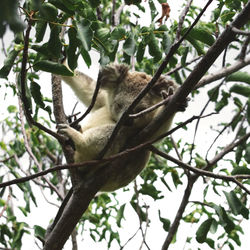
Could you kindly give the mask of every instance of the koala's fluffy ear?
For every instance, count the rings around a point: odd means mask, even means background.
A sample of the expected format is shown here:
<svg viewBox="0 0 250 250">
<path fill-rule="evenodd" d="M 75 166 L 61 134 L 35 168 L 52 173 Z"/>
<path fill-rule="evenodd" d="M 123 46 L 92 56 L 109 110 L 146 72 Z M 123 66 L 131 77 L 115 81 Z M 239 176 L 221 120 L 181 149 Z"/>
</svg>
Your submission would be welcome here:
<svg viewBox="0 0 250 250">
<path fill-rule="evenodd" d="M 99 80 L 101 84 L 101 88 L 108 89 L 115 87 L 115 86 L 123 81 L 126 77 L 128 73 L 129 68 L 127 65 L 123 64 L 109 64 L 101 69 L 98 78 L 98 82 Z"/>
</svg>

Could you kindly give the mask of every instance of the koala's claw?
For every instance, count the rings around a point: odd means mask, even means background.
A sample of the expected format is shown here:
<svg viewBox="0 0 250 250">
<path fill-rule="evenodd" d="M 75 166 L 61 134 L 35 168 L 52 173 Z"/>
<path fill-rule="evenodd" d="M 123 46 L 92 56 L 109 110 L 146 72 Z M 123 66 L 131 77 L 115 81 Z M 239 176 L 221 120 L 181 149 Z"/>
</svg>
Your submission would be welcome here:
<svg viewBox="0 0 250 250">
<path fill-rule="evenodd" d="M 58 133 L 68 138 L 69 137 L 68 134 L 68 129 L 70 128 L 68 124 L 58 124 L 57 127 Z"/>
</svg>

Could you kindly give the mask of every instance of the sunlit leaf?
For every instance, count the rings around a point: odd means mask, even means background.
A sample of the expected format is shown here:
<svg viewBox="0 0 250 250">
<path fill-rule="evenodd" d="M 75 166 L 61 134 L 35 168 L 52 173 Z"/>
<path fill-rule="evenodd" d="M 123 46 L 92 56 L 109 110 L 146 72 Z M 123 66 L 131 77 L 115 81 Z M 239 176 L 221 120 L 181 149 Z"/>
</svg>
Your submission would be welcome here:
<svg viewBox="0 0 250 250">
<path fill-rule="evenodd" d="M 89 51 L 91 48 L 91 43 L 93 36 L 93 32 L 90 27 L 90 22 L 88 20 L 84 19 L 81 20 L 81 21 L 77 23 L 77 36 L 80 40 L 84 49 L 87 51 Z"/>
<path fill-rule="evenodd" d="M 74 75 L 73 72 L 68 69 L 65 65 L 61 64 L 46 60 L 44 60 L 37 62 L 34 66 L 34 67 L 36 70 L 40 70 L 48 72 L 55 74 L 67 76 L 72 76 Z"/>
</svg>

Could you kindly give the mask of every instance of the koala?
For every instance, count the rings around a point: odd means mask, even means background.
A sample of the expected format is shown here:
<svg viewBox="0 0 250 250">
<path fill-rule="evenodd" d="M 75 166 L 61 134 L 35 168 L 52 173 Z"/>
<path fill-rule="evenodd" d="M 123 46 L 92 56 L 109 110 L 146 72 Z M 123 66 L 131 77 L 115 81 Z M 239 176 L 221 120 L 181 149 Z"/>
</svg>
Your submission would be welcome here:
<svg viewBox="0 0 250 250">
<path fill-rule="evenodd" d="M 130 72 L 128 66 L 123 64 L 111 64 L 102 68 L 99 73 L 100 89 L 94 106 L 89 115 L 87 122 L 81 126 L 81 130 L 77 131 L 66 124 L 58 124 L 58 132 L 67 136 L 75 143 L 75 151 L 74 158 L 75 162 L 81 162 L 96 159 L 106 144 L 116 124 L 124 112 L 142 90 L 152 78 L 152 77 L 142 72 Z M 112 191 L 124 186 L 133 180 L 141 171 L 146 165 L 150 155 L 149 151 L 143 150 L 141 151 L 117 160 L 110 164 L 119 165 L 120 171 L 114 175 L 110 175 L 108 180 L 100 191 Z M 119 152 L 123 149 L 127 141 L 134 136 L 154 119 L 164 106 L 150 112 L 133 119 L 128 118 L 118 134 L 112 146 L 108 151 L 105 156 L 106 157 Z M 163 76 L 162 75 L 152 88 L 134 108 L 133 113 L 137 113 L 146 109 L 156 104 L 174 93 L 178 86 L 174 81 Z M 76 70 L 74 77 L 61 76 L 64 82 L 72 88 L 76 95 L 87 107 L 91 102 L 95 87 L 95 81 L 88 76 Z M 153 138 L 169 129 L 173 116 L 166 123 L 162 125 L 160 130 L 155 132 Z"/>
</svg>

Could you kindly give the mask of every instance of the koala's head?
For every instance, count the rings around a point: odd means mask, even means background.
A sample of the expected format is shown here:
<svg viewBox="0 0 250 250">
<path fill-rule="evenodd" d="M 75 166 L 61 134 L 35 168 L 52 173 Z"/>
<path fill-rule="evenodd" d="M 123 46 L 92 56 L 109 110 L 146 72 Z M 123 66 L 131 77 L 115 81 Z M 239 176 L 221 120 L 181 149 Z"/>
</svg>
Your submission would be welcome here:
<svg viewBox="0 0 250 250">
<path fill-rule="evenodd" d="M 108 95 L 108 104 L 111 115 L 114 121 L 118 121 L 124 112 L 133 101 L 152 78 L 152 77 L 142 72 L 129 72 L 128 66 L 123 64 L 112 64 L 103 68 L 100 73 L 99 77 L 99 81 L 101 81 L 101 87 L 107 91 Z M 177 88 L 177 86 L 175 82 L 163 76 L 161 76 L 155 84 L 134 109 L 132 113 L 137 113 L 146 109 L 161 101 L 163 99 L 173 94 Z M 158 110 L 155 110 L 151 112 L 137 118 L 135 118 L 132 122 L 128 120 L 127 125 L 133 125 L 134 127 L 141 128 L 148 124 L 153 118 Z"/>
</svg>

